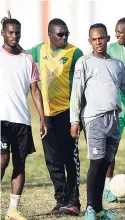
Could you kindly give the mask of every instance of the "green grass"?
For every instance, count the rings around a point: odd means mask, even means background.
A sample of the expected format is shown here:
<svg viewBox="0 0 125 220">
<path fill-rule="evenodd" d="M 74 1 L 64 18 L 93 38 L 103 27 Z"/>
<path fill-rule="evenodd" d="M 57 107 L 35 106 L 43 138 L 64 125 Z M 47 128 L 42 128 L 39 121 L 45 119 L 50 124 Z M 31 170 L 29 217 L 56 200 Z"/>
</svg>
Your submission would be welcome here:
<svg viewBox="0 0 125 220">
<path fill-rule="evenodd" d="M 22 197 L 20 208 L 20 210 L 23 214 L 25 216 L 30 220 L 40 220 L 44 219 L 49 220 L 58 220 L 56 219 L 65 220 L 83 220 L 83 215 L 85 211 L 86 205 L 86 186 L 85 184 L 80 186 L 80 193 L 81 209 L 81 213 L 79 217 L 62 216 L 54 217 L 56 216 L 47 215 L 48 212 L 52 209 L 55 204 L 55 202 L 53 196 L 53 189 L 51 186 L 45 187 L 46 186 L 40 187 L 33 187 L 31 188 L 25 187 Z M 119 201 L 118 203 L 110 204 L 104 204 L 105 208 L 112 211 L 116 214 L 117 214 L 122 218 L 118 218 L 121 220 L 125 220 L 125 203 Z M 4 214 L 5 216 L 9 203 L 9 191 L 4 189 L 2 195 L 2 220 L 4 219 Z"/>
<path fill-rule="evenodd" d="M 21 206 L 21 210 L 24 214 L 26 216 L 30 219 L 51 219 L 53 220 L 58 218 L 50 216 L 45 216 L 45 212 L 49 211 L 55 203 L 53 195 L 53 186 L 48 186 L 44 183 L 51 183 L 47 169 L 45 163 L 43 151 L 39 133 L 39 118 L 31 99 L 29 96 L 30 107 L 32 115 L 32 119 L 33 133 L 36 149 L 36 153 L 28 156 L 26 164 L 26 185 L 23 193 Z M 85 209 L 86 201 L 86 185 L 85 187 L 87 168 L 88 170 L 89 160 L 86 158 L 87 152 L 86 144 L 84 139 L 83 132 L 80 137 L 79 146 L 79 151 L 81 167 L 81 182 L 85 184 L 80 186 L 81 201 L 82 205 L 82 211 L 86 210 Z M 7 210 L 9 203 L 9 191 L 8 186 L 10 182 L 11 174 L 12 170 L 12 166 L 11 161 L 5 174 L 2 185 L 2 218 Z M 125 132 L 121 141 L 118 153 L 116 159 L 116 165 L 115 174 L 120 173 L 125 173 Z M 121 218 L 125 220 L 125 203 L 120 203 L 116 204 L 108 205 L 107 208 L 112 209 L 123 217 Z M 70 217 L 68 219 L 78 219 L 81 217 Z M 65 220 L 68 218 L 64 216 L 60 220 Z"/>
</svg>

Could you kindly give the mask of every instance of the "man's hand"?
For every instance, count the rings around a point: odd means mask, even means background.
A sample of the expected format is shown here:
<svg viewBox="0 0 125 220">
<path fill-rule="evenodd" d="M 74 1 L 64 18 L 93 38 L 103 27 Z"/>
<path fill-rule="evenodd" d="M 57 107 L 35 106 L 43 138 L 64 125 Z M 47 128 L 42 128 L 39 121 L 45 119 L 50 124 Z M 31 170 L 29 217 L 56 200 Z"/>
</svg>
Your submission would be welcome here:
<svg viewBox="0 0 125 220">
<path fill-rule="evenodd" d="M 48 131 L 47 127 L 44 121 L 40 120 L 40 135 L 42 140 L 47 134 L 47 130 Z"/>
<path fill-rule="evenodd" d="M 43 139 L 47 133 L 47 127 L 45 121 L 44 113 L 43 100 L 41 92 L 38 85 L 37 81 L 33 82 L 32 81 L 31 86 L 30 84 L 32 98 L 37 110 L 40 117 L 40 131 L 41 139 Z M 33 67 L 34 67 L 32 71 L 33 71 L 33 74 L 37 76 L 35 77 L 39 77 L 39 75 L 38 70 L 34 61 L 33 62 Z"/>
<path fill-rule="evenodd" d="M 78 124 L 71 124 L 71 128 L 70 131 L 71 135 L 73 138 L 77 138 L 77 140 L 80 136 L 80 125 Z"/>
</svg>

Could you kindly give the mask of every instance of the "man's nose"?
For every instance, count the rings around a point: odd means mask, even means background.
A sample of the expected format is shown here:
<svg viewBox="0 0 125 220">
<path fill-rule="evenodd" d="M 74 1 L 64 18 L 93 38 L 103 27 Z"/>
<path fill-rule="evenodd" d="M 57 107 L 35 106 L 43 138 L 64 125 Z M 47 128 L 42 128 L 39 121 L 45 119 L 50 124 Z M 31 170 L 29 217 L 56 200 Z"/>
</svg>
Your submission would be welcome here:
<svg viewBox="0 0 125 220">
<path fill-rule="evenodd" d="M 116 32 L 116 37 L 118 37 L 120 35 L 119 32 Z"/>
<path fill-rule="evenodd" d="M 67 40 L 67 37 L 65 33 L 62 38 L 65 40 L 66 38 Z"/>
<path fill-rule="evenodd" d="M 96 41 L 96 45 L 100 45 L 101 43 L 101 42 L 98 38 Z"/>
<path fill-rule="evenodd" d="M 15 33 L 13 33 L 13 38 L 16 39 L 17 39 L 17 36 L 19 36 Z"/>
</svg>

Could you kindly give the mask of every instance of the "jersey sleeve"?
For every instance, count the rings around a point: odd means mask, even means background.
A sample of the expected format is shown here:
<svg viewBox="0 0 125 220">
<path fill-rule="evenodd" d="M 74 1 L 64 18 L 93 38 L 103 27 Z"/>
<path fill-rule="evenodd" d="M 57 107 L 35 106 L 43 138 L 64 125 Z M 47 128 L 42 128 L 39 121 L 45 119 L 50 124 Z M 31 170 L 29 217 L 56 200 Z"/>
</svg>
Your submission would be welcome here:
<svg viewBox="0 0 125 220">
<path fill-rule="evenodd" d="M 70 122 L 73 123 L 79 123 L 80 119 L 80 117 L 79 119 L 82 104 L 82 100 L 81 100 L 83 95 L 86 81 L 85 78 L 85 71 L 82 57 L 76 62 L 75 69 L 73 78 L 72 93 L 71 91 L 70 108 Z"/>
<path fill-rule="evenodd" d="M 40 52 L 41 46 L 44 44 L 42 43 L 40 44 L 35 46 L 30 49 L 27 49 L 26 52 L 32 55 L 35 61 L 35 62 L 39 63 L 40 61 Z"/>
<path fill-rule="evenodd" d="M 40 73 L 36 65 L 34 59 L 32 62 L 32 69 L 31 78 L 31 82 L 30 83 L 36 82 L 40 80 Z"/>
<path fill-rule="evenodd" d="M 84 55 L 82 51 L 78 48 L 77 47 L 74 53 L 72 62 L 75 67 L 75 65 L 76 63 L 79 58 Z"/>
<path fill-rule="evenodd" d="M 27 53 L 26 54 L 26 55 L 30 63 L 30 71 L 29 75 L 30 79 L 30 83 L 36 82 L 40 80 L 40 73 L 34 60 L 32 55 Z"/>
<path fill-rule="evenodd" d="M 72 86 L 74 71 L 76 63 L 81 56 L 83 56 L 83 52 L 78 48 L 77 47 L 74 53 L 71 65 L 70 73 L 69 77 L 70 81 L 70 96 L 71 94 Z"/>
</svg>

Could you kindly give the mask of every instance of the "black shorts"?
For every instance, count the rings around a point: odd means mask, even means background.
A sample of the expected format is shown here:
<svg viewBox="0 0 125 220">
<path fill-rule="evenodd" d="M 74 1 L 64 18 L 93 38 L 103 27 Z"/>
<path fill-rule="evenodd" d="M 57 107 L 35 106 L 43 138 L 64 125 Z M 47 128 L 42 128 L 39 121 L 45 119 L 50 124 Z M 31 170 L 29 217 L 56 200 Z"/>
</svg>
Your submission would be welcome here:
<svg viewBox="0 0 125 220">
<path fill-rule="evenodd" d="M 1 126 L 1 133 L 0 148 L 0 152 L 2 155 L 5 154 L 9 154 L 10 152 L 10 146 L 11 148 L 11 152 L 17 154 L 18 154 L 22 157 L 26 157 L 27 155 L 32 153 L 35 152 L 35 149 L 32 134 L 31 126 L 23 124 L 18 123 L 14 123 L 6 121 L 2 121 L 0 122 Z"/>
</svg>

